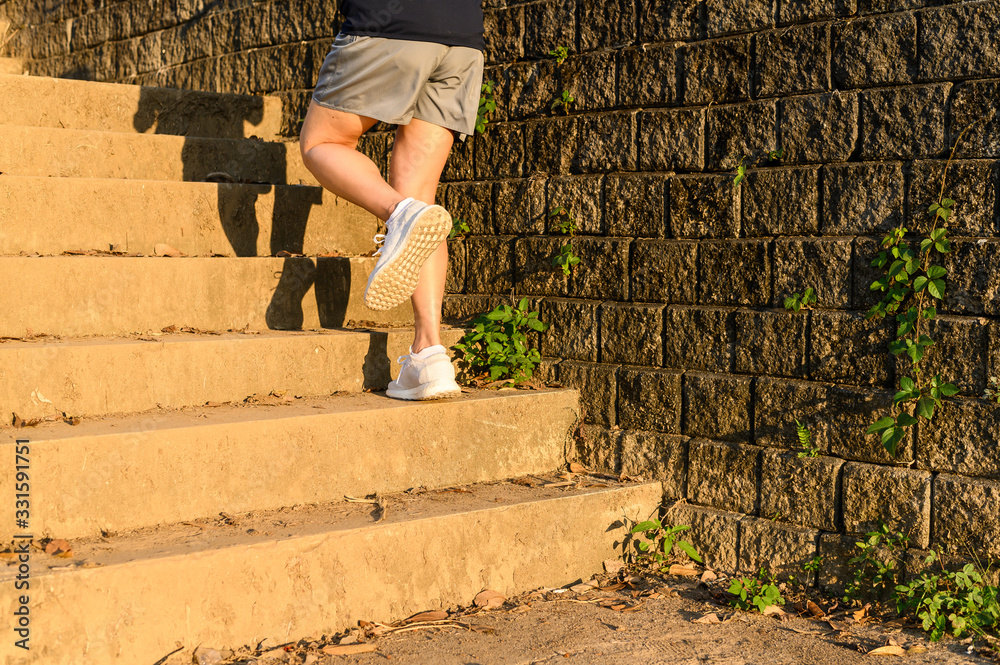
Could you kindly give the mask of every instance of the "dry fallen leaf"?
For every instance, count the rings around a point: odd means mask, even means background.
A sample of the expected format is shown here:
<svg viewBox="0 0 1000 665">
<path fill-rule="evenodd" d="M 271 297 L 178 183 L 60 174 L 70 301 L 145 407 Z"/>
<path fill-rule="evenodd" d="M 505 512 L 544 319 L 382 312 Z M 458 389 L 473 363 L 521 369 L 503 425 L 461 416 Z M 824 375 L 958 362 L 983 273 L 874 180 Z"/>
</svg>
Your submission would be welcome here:
<svg viewBox="0 0 1000 665">
<path fill-rule="evenodd" d="M 693 623 L 704 624 L 720 624 L 721 620 L 716 613 L 711 613 L 705 615 L 698 619 L 693 620 Z"/>
<path fill-rule="evenodd" d="M 605 572 L 611 575 L 615 575 L 624 568 L 624 563 L 617 559 L 609 559 L 603 561 L 603 565 Z"/>
<path fill-rule="evenodd" d="M 710 570 L 706 570 L 700 577 L 700 581 L 707 584 L 708 583 L 717 580 L 718 576 L 714 572 Z"/>
<path fill-rule="evenodd" d="M 578 463 L 574 462 L 569 464 L 569 472 L 577 474 L 585 474 L 589 473 L 589 469 Z"/>
<path fill-rule="evenodd" d="M 915 645 L 906 650 L 906 655 L 917 655 L 929 653 L 926 647 L 919 645 Z"/>
<path fill-rule="evenodd" d="M 860 609 L 852 613 L 854 620 L 858 622 L 862 622 L 868 618 L 868 611 L 872 605 L 866 604 Z"/>
<path fill-rule="evenodd" d="M 51 556 L 55 556 L 59 557 L 68 558 L 73 556 L 71 547 L 68 541 L 61 539 L 54 539 L 49 541 L 45 547 L 45 553 Z"/>
<path fill-rule="evenodd" d="M 488 610 L 502 606 L 506 599 L 502 594 L 492 590 L 484 590 L 477 595 L 474 600 L 474 604 L 478 607 Z"/>
<path fill-rule="evenodd" d="M 159 243 L 154 246 L 154 254 L 158 256 L 177 257 L 185 256 L 181 251 L 165 243 Z"/>
<path fill-rule="evenodd" d="M 906 655 L 906 650 L 897 645 L 888 645 L 874 649 L 867 654 L 869 655 L 892 656 L 897 656 L 901 657 Z"/>
<path fill-rule="evenodd" d="M 819 607 L 816 603 L 811 600 L 807 600 L 806 607 L 811 614 L 816 617 L 822 617 L 826 616 L 826 612 Z"/>
<path fill-rule="evenodd" d="M 404 620 L 404 623 L 411 623 L 435 621 L 440 621 L 448 618 L 448 612 L 439 610 L 437 611 L 427 611 L 416 614 Z"/>
<path fill-rule="evenodd" d="M 687 566 L 676 564 L 672 564 L 667 572 L 671 575 L 680 576 L 699 576 L 699 571 L 694 568 Z"/>
<path fill-rule="evenodd" d="M 332 645 L 324 647 L 321 651 L 327 655 L 351 655 L 376 651 L 377 647 L 375 643 L 359 643 L 361 644 L 339 645 Z"/>
<path fill-rule="evenodd" d="M 773 616 L 780 620 L 787 620 L 788 616 L 786 612 L 778 605 L 770 605 L 764 609 L 763 614 L 765 616 Z"/>
</svg>

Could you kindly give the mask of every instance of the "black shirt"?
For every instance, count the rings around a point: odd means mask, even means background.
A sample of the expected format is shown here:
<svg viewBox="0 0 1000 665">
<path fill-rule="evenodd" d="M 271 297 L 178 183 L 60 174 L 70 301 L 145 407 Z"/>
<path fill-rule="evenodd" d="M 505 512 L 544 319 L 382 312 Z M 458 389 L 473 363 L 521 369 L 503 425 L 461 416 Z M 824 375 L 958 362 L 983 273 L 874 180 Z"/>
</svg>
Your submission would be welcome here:
<svg viewBox="0 0 1000 665">
<path fill-rule="evenodd" d="M 482 50 L 486 47 L 484 41 L 483 15 L 480 0 L 342 0 L 341 11 L 346 18 L 339 32 L 345 34 L 433 42 L 451 46 L 463 46 Z"/>
</svg>

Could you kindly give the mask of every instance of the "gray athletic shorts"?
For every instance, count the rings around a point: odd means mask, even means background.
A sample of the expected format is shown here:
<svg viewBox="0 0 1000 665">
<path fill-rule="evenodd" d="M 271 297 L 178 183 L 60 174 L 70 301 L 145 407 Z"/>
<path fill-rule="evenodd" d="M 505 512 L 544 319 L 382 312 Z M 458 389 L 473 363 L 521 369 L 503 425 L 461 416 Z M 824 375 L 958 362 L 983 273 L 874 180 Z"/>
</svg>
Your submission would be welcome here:
<svg viewBox="0 0 1000 665">
<path fill-rule="evenodd" d="M 474 132 L 481 92 L 484 59 L 481 51 L 473 48 L 444 45 L 428 42 L 339 34 L 322 66 L 312 98 L 315 103 L 327 108 L 369 117 L 391 124 L 408 124 L 412 117 L 455 131 L 463 139 Z"/>
</svg>

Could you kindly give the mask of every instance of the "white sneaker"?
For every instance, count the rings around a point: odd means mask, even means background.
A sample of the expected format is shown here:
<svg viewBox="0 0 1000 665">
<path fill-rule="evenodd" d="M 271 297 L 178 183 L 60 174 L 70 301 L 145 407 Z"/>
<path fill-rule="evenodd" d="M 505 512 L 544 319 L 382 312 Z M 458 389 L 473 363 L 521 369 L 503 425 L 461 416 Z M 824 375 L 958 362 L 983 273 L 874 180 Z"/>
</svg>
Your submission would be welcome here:
<svg viewBox="0 0 1000 665">
<path fill-rule="evenodd" d="M 416 287 L 422 265 L 447 237 L 452 227 L 452 218 L 444 208 L 408 198 L 398 204 L 386 224 L 386 234 L 379 234 L 374 237 L 375 244 L 383 243 L 375 256 L 381 257 L 369 277 L 364 296 L 365 305 L 374 310 L 387 310 L 402 303 L 412 295 Z"/>
<path fill-rule="evenodd" d="M 406 400 L 429 400 L 456 397 L 461 394 L 461 389 L 455 381 L 455 371 L 444 346 L 436 345 L 424 349 L 420 352 L 399 357 L 397 361 L 402 364 L 398 378 L 390 383 L 386 392 L 387 396 Z"/>
</svg>

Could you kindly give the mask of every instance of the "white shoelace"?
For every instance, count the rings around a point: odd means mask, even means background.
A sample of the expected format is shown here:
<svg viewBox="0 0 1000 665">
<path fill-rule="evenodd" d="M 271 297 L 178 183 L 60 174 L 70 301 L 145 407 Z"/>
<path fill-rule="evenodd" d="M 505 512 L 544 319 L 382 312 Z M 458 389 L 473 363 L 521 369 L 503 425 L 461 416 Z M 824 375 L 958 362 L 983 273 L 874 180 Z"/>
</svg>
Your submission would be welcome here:
<svg viewBox="0 0 1000 665">
<path fill-rule="evenodd" d="M 374 256 L 380 256 L 386 239 L 386 234 L 376 234 L 373 238 L 373 242 L 377 245 L 377 249 L 373 255 Z"/>
</svg>

